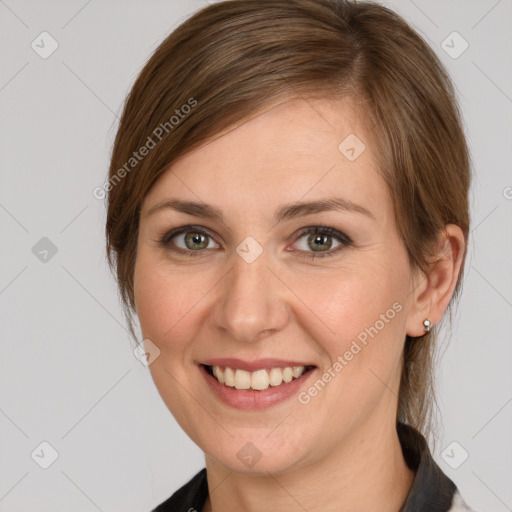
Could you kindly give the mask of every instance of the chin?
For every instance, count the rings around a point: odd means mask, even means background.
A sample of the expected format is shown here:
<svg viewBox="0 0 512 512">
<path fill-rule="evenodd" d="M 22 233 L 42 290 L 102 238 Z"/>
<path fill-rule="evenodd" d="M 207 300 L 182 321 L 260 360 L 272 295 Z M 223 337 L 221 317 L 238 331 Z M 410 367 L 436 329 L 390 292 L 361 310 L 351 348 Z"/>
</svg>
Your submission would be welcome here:
<svg viewBox="0 0 512 512">
<path fill-rule="evenodd" d="M 231 457 L 227 457 L 225 452 L 218 456 L 212 455 L 215 460 L 229 470 L 238 473 L 253 476 L 268 476 L 269 473 L 273 475 L 286 473 L 293 469 L 296 465 L 297 459 L 297 454 L 290 453 L 272 454 L 266 454 L 260 450 L 256 450 L 249 445 L 239 451 L 244 452 L 240 460 L 237 453 L 233 453 Z"/>
<path fill-rule="evenodd" d="M 307 453 L 303 452 L 304 447 L 311 446 L 312 442 L 305 442 L 299 434 L 295 440 L 289 433 L 280 436 L 275 433 L 270 433 L 273 429 L 267 429 L 263 432 L 259 431 L 237 435 L 232 439 L 227 433 L 223 438 L 223 442 L 212 442 L 211 439 L 204 443 L 198 443 L 205 453 L 208 461 L 209 456 L 230 471 L 253 476 L 268 476 L 268 474 L 279 474 L 286 473 L 302 465 L 307 457 Z"/>
</svg>

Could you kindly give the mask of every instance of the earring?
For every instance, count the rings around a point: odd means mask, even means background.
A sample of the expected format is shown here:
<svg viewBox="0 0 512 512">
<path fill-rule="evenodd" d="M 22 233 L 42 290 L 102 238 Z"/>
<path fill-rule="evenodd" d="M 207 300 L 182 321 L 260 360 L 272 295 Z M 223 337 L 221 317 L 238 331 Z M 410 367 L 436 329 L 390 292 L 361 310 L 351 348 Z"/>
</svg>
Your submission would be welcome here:
<svg viewBox="0 0 512 512">
<path fill-rule="evenodd" d="M 423 322 L 423 323 L 425 330 L 425 334 L 429 333 L 431 330 L 432 324 L 429 319 L 425 319 Z"/>
</svg>

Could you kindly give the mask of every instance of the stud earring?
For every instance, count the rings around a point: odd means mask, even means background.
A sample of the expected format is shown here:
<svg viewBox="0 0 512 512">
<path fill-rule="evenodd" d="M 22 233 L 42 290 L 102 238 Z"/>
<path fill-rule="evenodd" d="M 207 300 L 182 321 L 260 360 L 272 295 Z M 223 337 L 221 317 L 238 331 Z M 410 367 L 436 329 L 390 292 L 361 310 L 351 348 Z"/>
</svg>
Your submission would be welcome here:
<svg viewBox="0 0 512 512">
<path fill-rule="evenodd" d="M 429 319 L 425 319 L 423 322 L 423 323 L 425 330 L 425 334 L 429 333 L 431 330 L 432 324 Z"/>
</svg>

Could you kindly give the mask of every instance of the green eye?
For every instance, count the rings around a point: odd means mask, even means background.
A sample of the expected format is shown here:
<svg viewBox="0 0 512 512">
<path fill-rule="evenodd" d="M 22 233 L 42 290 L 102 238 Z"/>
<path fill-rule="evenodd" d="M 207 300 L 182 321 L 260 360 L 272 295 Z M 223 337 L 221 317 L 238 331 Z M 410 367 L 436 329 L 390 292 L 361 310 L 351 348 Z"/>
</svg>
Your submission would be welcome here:
<svg viewBox="0 0 512 512">
<path fill-rule="evenodd" d="M 299 243 L 298 256 L 305 258 L 321 258 L 335 255 L 344 248 L 353 244 L 352 240 L 345 234 L 333 228 L 325 226 L 311 226 L 302 230 L 295 244 Z M 194 226 L 184 226 L 170 231 L 159 241 L 162 246 L 178 254 L 189 256 L 197 256 L 204 252 L 204 249 L 220 248 L 213 238 L 205 229 Z M 306 242 L 300 242 L 304 237 Z M 333 243 L 338 243 L 336 244 L 333 249 Z"/>
<path fill-rule="evenodd" d="M 181 228 L 175 229 L 166 234 L 160 241 L 163 246 L 177 253 L 192 256 L 196 256 L 205 249 L 220 247 L 213 240 L 210 234 L 200 228 L 196 228 L 193 226 L 186 226 Z M 213 247 L 210 247 L 210 242 L 213 242 Z"/>
<path fill-rule="evenodd" d="M 207 235 L 201 233 L 187 232 L 184 237 L 184 243 L 187 249 L 193 250 L 197 250 L 207 248 L 208 244 Z"/>
<path fill-rule="evenodd" d="M 302 238 L 306 237 L 305 243 L 300 250 L 300 256 L 306 258 L 312 259 L 332 256 L 336 254 L 344 248 L 352 244 L 352 240 L 343 233 L 333 228 L 327 227 L 316 226 L 308 228 L 302 232 L 298 240 Z M 333 248 L 333 239 L 338 242 L 338 245 Z"/>
<path fill-rule="evenodd" d="M 313 235 L 308 235 L 307 242 L 307 246 L 316 252 L 316 251 L 329 250 L 332 245 L 332 238 L 330 235 L 320 234 L 315 234 Z"/>
</svg>

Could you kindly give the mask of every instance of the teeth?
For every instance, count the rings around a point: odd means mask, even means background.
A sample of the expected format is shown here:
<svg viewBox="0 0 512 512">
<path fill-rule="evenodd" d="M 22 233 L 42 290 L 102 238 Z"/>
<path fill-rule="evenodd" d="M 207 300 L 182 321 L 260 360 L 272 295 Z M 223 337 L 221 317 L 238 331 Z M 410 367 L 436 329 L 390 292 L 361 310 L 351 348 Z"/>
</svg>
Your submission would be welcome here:
<svg viewBox="0 0 512 512">
<path fill-rule="evenodd" d="M 220 368 L 221 367 L 216 366 L 214 367 L 213 368 L 213 372 L 218 381 L 222 384 L 224 383 L 224 375 Z"/>
<path fill-rule="evenodd" d="M 271 386 L 278 386 L 284 382 L 287 383 L 301 376 L 305 370 L 305 366 L 299 366 L 280 368 L 263 369 L 252 372 L 239 369 L 234 369 L 227 367 L 223 369 L 219 366 L 212 366 L 212 372 L 215 377 L 221 384 L 241 390 L 253 389 L 254 390 L 264 390 Z"/>
<path fill-rule="evenodd" d="M 277 386 L 281 384 L 283 379 L 282 370 L 279 368 L 272 368 L 270 371 L 270 375 L 269 379 L 270 385 L 275 386 Z"/>
<path fill-rule="evenodd" d="M 234 387 L 237 389 L 249 389 L 251 386 L 251 374 L 245 370 L 237 369 L 235 373 L 234 383 Z"/>
<path fill-rule="evenodd" d="M 302 366 L 294 366 L 292 369 L 292 374 L 294 378 L 297 378 L 301 376 L 304 371 L 304 367 Z"/>
<path fill-rule="evenodd" d="M 235 386 L 235 375 L 234 371 L 230 368 L 226 367 L 224 373 L 224 383 L 226 386 L 233 387 Z M 217 366 L 217 372 L 222 372 L 222 371 L 219 366 L 218 368 Z"/>
<path fill-rule="evenodd" d="M 252 373 L 251 380 L 251 388 L 257 390 L 266 390 L 269 386 L 269 376 L 266 370 L 262 369 L 264 370 L 259 370 Z"/>
</svg>

